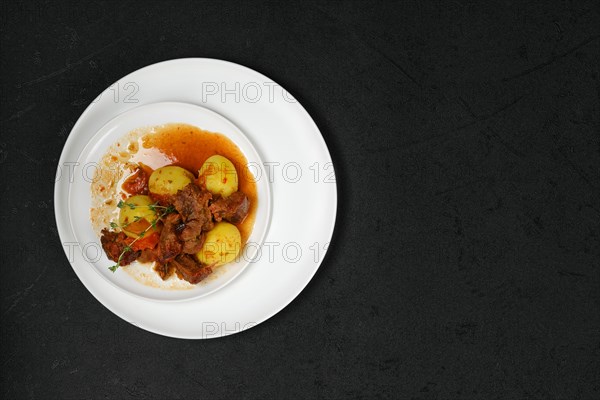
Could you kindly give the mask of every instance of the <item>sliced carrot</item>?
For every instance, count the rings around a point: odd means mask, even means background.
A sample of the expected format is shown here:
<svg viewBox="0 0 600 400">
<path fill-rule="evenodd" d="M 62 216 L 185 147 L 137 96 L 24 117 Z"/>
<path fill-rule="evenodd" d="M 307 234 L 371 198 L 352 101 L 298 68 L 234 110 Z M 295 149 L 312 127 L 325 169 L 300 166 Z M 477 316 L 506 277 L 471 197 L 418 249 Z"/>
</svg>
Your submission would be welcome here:
<svg viewBox="0 0 600 400">
<path fill-rule="evenodd" d="M 147 232 L 143 237 L 136 240 L 131 238 L 128 240 L 132 249 L 135 251 L 154 248 L 159 241 L 160 236 L 158 232 Z"/>
</svg>

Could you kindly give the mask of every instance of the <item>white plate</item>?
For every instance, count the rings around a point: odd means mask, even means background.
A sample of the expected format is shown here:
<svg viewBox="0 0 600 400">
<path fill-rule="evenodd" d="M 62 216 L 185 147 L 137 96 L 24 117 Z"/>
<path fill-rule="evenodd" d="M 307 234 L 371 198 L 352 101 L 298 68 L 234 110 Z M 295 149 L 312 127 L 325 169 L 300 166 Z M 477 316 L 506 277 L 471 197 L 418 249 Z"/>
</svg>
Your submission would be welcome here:
<svg viewBox="0 0 600 400">
<path fill-rule="evenodd" d="M 334 228 L 337 204 L 335 177 L 329 153 L 320 132 L 304 108 L 276 83 L 257 72 L 236 64 L 213 59 L 182 59 L 155 64 L 134 72 L 112 85 L 87 108 L 73 128 L 60 157 L 55 188 L 55 211 L 58 230 L 67 256 L 76 274 L 89 291 L 107 308 L 125 320 L 148 331 L 179 338 L 209 338 L 232 334 L 256 325 L 277 313 L 295 298 L 315 274 L 326 252 Z M 112 118 L 135 107 L 160 102 L 181 102 L 203 106 L 227 118 L 245 134 L 264 163 L 264 176 L 271 188 L 272 217 L 270 226 L 253 262 L 236 278 L 220 290 L 193 300 L 174 302 L 150 300 L 120 288 L 109 279 L 104 279 L 96 265 L 87 261 L 83 251 L 89 238 L 83 232 L 90 229 L 89 217 L 86 213 L 89 204 L 69 203 L 71 190 L 79 192 L 85 165 L 82 161 L 100 157 L 101 146 L 90 145 L 95 134 Z M 201 123 L 193 123 L 201 128 L 208 129 Z"/>
<path fill-rule="evenodd" d="M 164 102 L 136 107 L 117 116 L 104 125 L 86 146 L 77 159 L 77 167 L 83 174 L 76 174 L 69 186 L 69 195 L 68 199 L 71 227 L 77 242 L 85 244 L 85 255 L 93 270 L 99 273 L 104 279 L 127 292 L 150 300 L 167 301 L 179 301 L 202 297 L 221 288 L 238 276 L 249 263 L 257 258 L 257 252 L 263 242 L 270 219 L 270 187 L 268 179 L 256 179 L 265 175 L 264 163 L 250 142 L 238 128 L 222 116 L 203 107 L 184 103 Z M 114 273 L 108 269 L 113 263 L 103 253 L 100 242 L 89 221 L 89 207 L 79 206 L 86 204 L 92 205 L 90 186 L 102 157 L 110 147 L 126 134 L 141 127 L 152 127 L 176 122 L 188 124 L 213 132 L 219 132 L 233 141 L 243 153 L 255 178 L 259 201 L 257 207 L 254 228 L 243 251 L 237 261 L 220 267 L 213 275 L 189 290 L 165 290 L 141 284 L 121 268 Z"/>
</svg>

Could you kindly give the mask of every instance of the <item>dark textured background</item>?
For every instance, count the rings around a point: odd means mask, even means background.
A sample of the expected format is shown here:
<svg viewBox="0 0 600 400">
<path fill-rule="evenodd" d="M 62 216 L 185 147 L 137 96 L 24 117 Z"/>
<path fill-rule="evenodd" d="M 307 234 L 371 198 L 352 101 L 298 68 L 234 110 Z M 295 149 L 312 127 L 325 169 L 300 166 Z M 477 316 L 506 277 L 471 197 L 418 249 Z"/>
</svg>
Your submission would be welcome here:
<svg viewBox="0 0 600 400">
<path fill-rule="evenodd" d="M 460 0 L 449 2 L 423 2 L 290 5 L 273 2 L 249 7 L 234 4 L 204 3 L 93 2 L 83 8 L 76 3 L 2 3 L 1 83 L 2 95 L 0 166 L 2 170 L 1 219 L 2 398 L 368 398 L 589 399 L 600 397 L 599 245 L 600 13 L 597 1 L 482 2 Z M 69 131 L 85 107 L 108 85 L 134 70 L 159 61 L 183 57 L 211 57 L 237 62 L 262 72 L 287 88 L 309 110 L 329 144 L 337 172 L 340 203 L 334 245 L 314 279 L 295 301 L 277 316 L 242 334 L 209 341 L 174 340 L 146 332 L 119 319 L 97 302 L 77 279 L 62 250 L 53 219 L 53 184 L 57 161 Z"/>
</svg>

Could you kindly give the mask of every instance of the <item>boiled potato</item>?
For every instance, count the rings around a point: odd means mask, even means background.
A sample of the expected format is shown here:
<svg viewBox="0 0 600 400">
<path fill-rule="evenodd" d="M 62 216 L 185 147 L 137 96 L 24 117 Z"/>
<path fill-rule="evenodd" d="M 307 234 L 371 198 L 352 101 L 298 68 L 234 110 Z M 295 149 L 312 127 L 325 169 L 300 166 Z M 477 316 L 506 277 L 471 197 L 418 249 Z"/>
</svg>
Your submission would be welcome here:
<svg viewBox="0 0 600 400">
<path fill-rule="evenodd" d="M 143 195 L 136 195 L 128 198 L 124 201 L 119 214 L 119 224 L 126 235 L 133 238 L 137 238 L 141 232 L 145 231 L 157 218 L 157 213 L 149 207 L 153 202 L 149 196 Z"/>
<path fill-rule="evenodd" d="M 219 266 L 233 261 L 237 256 L 241 248 L 241 236 L 237 227 L 232 224 L 225 222 L 220 222 L 215 225 L 213 229 L 207 232 L 206 238 L 201 250 L 196 254 L 199 261 L 204 264 L 209 265 L 214 265 Z"/>
<path fill-rule="evenodd" d="M 213 155 L 206 160 L 199 171 L 200 181 L 204 183 L 207 190 L 213 194 L 227 197 L 238 190 L 238 176 L 235 168 L 232 162 L 228 159 L 219 155 Z"/>
<path fill-rule="evenodd" d="M 156 169 L 149 178 L 149 192 L 160 195 L 173 195 L 193 181 L 194 177 L 192 173 L 183 168 L 176 166 L 167 166 Z"/>
</svg>

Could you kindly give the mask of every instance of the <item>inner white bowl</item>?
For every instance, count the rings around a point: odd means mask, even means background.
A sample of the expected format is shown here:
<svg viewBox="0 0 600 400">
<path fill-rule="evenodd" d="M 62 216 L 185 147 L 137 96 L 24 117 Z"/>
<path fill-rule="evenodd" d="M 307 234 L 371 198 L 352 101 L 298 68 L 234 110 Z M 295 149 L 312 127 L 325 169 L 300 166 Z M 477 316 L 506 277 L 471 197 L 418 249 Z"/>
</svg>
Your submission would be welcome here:
<svg viewBox="0 0 600 400">
<path fill-rule="evenodd" d="M 156 301 L 178 301 L 194 299 L 207 295 L 225 286 L 253 262 L 266 235 L 271 217 L 271 191 L 262 159 L 248 138 L 231 122 L 219 114 L 200 106 L 185 103 L 165 102 L 140 106 L 123 113 L 108 122 L 97 132 L 83 150 L 69 172 L 70 186 L 68 200 L 70 223 L 80 249 L 89 265 L 103 278 L 118 288 L 133 295 Z M 253 230 L 241 255 L 237 261 L 219 267 L 214 278 L 201 282 L 191 289 L 183 290 L 169 290 L 147 286 L 136 280 L 125 271 L 118 270 L 114 273 L 107 268 L 115 263 L 108 259 L 102 250 L 99 239 L 92 227 L 90 219 L 91 195 L 91 178 L 95 167 L 111 145 L 124 135 L 135 129 L 162 125 L 171 123 L 189 124 L 208 131 L 220 133 L 226 136 L 236 144 L 251 165 L 250 171 L 255 175 L 258 202 Z"/>
</svg>

